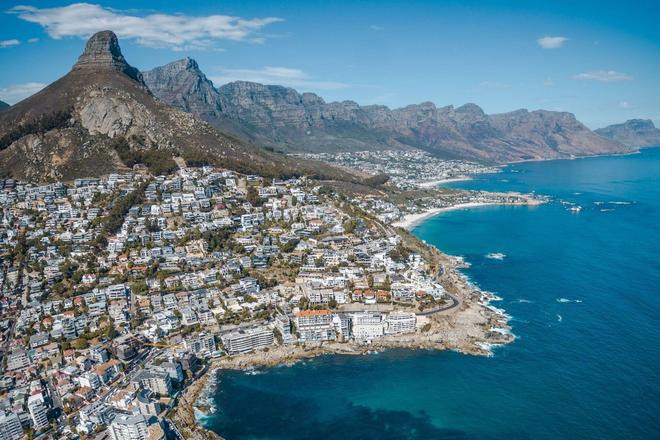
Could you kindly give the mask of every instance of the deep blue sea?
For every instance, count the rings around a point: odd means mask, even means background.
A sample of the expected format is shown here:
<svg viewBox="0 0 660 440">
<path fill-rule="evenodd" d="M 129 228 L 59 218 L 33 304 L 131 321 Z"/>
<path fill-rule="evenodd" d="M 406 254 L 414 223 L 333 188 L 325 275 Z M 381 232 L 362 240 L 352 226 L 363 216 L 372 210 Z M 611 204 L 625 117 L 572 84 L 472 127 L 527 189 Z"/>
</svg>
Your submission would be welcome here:
<svg viewBox="0 0 660 440">
<path fill-rule="evenodd" d="M 274 368 L 252 375 L 241 372 L 220 372 L 215 401 L 219 411 L 203 423 L 230 440 L 259 439 L 660 439 L 660 147 L 636 155 L 516 164 L 500 173 L 453 185 L 470 189 L 532 191 L 553 197 L 553 202 L 537 207 L 487 207 L 443 213 L 418 226 L 413 233 L 447 253 L 464 256 L 472 266 L 464 272 L 479 286 L 504 298 L 494 305 L 506 309 L 518 339 L 511 345 L 497 348 L 492 358 L 467 356 L 452 352 L 392 351 L 366 356 L 326 356 L 292 366 Z M 487 258 L 488 253 L 505 253 L 503 260 Z M 570 212 L 568 202 L 584 208 L 579 212 Z"/>
</svg>

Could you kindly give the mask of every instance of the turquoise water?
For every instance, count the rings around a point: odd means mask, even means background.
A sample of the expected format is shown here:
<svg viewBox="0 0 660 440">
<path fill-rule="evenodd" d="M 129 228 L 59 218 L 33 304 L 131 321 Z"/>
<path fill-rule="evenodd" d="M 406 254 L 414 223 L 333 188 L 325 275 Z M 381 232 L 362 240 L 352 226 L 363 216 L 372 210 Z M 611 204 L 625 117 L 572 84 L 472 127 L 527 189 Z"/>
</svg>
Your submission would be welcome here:
<svg viewBox="0 0 660 440">
<path fill-rule="evenodd" d="M 502 173 L 455 185 L 471 189 L 534 191 L 554 197 L 551 203 L 537 207 L 488 207 L 444 213 L 416 227 L 414 234 L 452 254 L 464 256 L 472 265 L 465 273 L 482 288 L 496 293 L 504 299 L 496 304 L 512 316 L 513 332 L 519 337 L 514 344 L 496 349 L 494 358 L 479 358 L 447 352 L 395 351 L 359 357 L 326 356 L 289 367 L 272 368 L 254 376 L 240 372 L 220 372 L 220 385 L 214 397 L 219 412 L 204 421 L 205 425 L 232 440 L 237 439 L 634 439 L 660 439 L 660 149 L 649 149 L 638 155 L 520 164 L 508 168 Z M 570 212 L 562 200 L 583 206 L 581 213 Z M 485 255 L 496 252 L 507 255 L 503 260 L 489 259 Z"/>
</svg>

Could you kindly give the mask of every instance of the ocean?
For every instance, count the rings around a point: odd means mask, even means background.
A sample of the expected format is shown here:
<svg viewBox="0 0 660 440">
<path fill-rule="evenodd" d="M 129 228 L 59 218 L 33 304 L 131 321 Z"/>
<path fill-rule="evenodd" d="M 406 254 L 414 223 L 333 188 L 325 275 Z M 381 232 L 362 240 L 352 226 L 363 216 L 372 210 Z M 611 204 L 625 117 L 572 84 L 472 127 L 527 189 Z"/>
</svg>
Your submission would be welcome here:
<svg viewBox="0 0 660 440">
<path fill-rule="evenodd" d="M 417 226 L 412 233 L 450 254 L 463 256 L 472 266 L 463 272 L 482 289 L 496 293 L 502 300 L 493 304 L 509 313 L 516 342 L 495 349 L 493 357 L 474 357 L 451 352 L 396 350 L 364 356 L 325 356 L 297 364 L 250 373 L 222 370 L 213 399 L 218 411 L 202 420 L 204 425 L 231 440 L 256 439 L 659 439 L 660 429 L 660 147 L 634 155 L 518 164 L 506 167 L 502 173 L 477 176 L 474 180 L 450 185 L 456 187 L 485 190 L 535 192 L 553 197 L 550 203 L 536 207 L 484 207 L 443 213 Z"/>
</svg>

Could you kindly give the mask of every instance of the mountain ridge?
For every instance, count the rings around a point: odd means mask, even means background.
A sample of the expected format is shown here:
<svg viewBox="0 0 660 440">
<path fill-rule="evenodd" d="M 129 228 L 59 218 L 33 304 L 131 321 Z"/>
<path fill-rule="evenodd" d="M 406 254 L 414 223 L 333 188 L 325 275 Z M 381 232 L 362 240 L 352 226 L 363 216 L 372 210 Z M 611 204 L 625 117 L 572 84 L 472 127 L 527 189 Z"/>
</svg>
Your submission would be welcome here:
<svg viewBox="0 0 660 440">
<path fill-rule="evenodd" d="M 619 153 L 631 151 L 628 147 L 594 133 L 576 119 L 572 113 L 521 109 L 506 113 L 487 115 L 478 105 L 470 103 L 457 107 L 451 106 L 438 107 L 430 101 L 393 109 L 380 105 L 362 106 L 353 101 L 327 102 L 314 93 L 299 93 L 294 89 L 281 86 L 238 81 L 215 87 L 196 64 L 179 60 L 143 73 L 147 85 L 158 98 L 177 108 L 194 113 L 213 125 L 261 144 L 291 152 L 323 152 L 348 150 L 398 148 L 418 148 L 440 157 L 467 159 L 485 162 L 503 163 L 524 160 L 552 159 L 597 154 Z M 189 90 L 187 94 L 172 94 L 171 90 Z M 203 93 L 198 93 L 193 85 L 199 86 Z"/>
<path fill-rule="evenodd" d="M 181 156 L 190 163 L 207 163 L 251 174 L 260 174 L 265 176 L 304 175 L 351 180 L 356 178 L 343 171 L 316 162 L 295 160 L 254 146 L 229 134 L 222 133 L 191 114 L 174 109 L 155 97 L 145 84 L 140 72 L 128 64 L 121 53 L 116 35 L 109 30 L 95 34 L 89 39 L 81 56 L 68 73 L 34 95 L 0 112 L 0 173 L 5 176 L 34 181 L 64 180 L 125 170 L 135 164 L 140 164 L 160 170 L 176 167 L 173 156 Z"/>
<path fill-rule="evenodd" d="M 656 128 L 652 121 L 648 119 L 630 119 L 623 123 L 610 125 L 602 128 L 596 129 L 595 132 L 602 136 L 616 141 L 631 147 L 641 147 L 660 146 L 660 129 Z"/>
</svg>

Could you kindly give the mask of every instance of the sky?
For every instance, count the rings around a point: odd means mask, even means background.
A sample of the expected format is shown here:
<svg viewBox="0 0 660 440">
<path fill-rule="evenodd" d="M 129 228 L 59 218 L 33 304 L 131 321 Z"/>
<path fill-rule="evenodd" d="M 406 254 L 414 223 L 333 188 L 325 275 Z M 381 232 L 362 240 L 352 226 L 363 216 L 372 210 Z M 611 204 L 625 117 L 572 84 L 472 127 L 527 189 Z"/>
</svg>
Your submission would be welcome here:
<svg viewBox="0 0 660 440">
<path fill-rule="evenodd" d="M 41 0 L 0 1 L 0 100 L 14 104 L 67 73 L 83 49 L 85 40 L 97 30 L 115 30 L 127 62 L 144 71 L 187 56 L 193 58 L 216 86 L 238 79 L 287 86 L 321 95 L 326 101 L 353 100 L 363 105 L 380 104 L 395 108 L 430 100 L 439 106 L 477 103 L 488 113 L 501 113 L 521 108 L 570 111 L 592 129 L 634 118 L 651 119 L 660 127 L 660 1 L 651 1 L 459 1 L 246 1 L 105 1 L 99 4 Z"/>
</svg>

